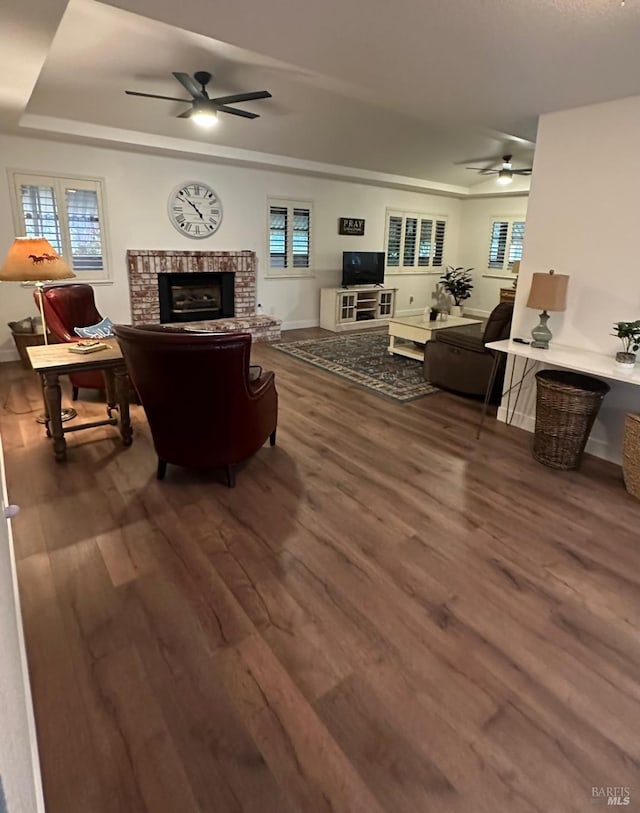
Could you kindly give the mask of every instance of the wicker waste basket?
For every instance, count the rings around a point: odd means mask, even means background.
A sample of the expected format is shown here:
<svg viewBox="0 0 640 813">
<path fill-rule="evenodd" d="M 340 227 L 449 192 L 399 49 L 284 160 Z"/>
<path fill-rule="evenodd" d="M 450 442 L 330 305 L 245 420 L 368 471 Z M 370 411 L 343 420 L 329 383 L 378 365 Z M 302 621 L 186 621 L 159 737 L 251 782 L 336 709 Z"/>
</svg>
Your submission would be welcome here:
<svg viewBox="0 0 640 813">
<path fill-rule="evenodd" d="M 592 377 L 561 370 L 544 370 L 536 374 L 537 388 L 536 417 L 533 456 L 538 462 L 553 468 L 565 470 L 578 468 L 592 427 L 603 400 L 610 387 L 605 383 Z"/>
<path fill-rule="evenodd" d="M 640 415 L 636 414 L 627 414 L 625 421 L 625 426 L 623 446 L 623 475 L 626 489 L 633 496 L 640 499 Z"/>
</svg>

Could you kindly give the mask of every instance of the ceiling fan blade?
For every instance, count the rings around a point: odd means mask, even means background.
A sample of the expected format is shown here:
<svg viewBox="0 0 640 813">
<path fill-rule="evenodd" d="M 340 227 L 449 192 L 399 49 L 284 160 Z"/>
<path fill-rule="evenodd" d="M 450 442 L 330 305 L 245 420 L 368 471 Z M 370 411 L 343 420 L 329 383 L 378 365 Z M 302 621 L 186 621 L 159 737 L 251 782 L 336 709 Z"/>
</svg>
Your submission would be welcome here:
<svg viewBox="0 0 640 813">
<path fill-rule="evenodd" d="M 187 103 L 191 100 L 180 99 L 182 98 L 170 97 L 161 95 L 125 90 L 125 94 L 130 95 L 158 99 L 174 101 Z"/>
<path fill-rule="evenodd" d="M 517 169 L 511 170 L 513 174 L 522 175 L 531 175 L 532 173 L 532 168 L 527 168 L 529 169 Z"/>
<path fill-rule="evenodd" d="M 495 169 L 491 169 L 476 167 L 466 167 L 464 168 L 477 171 L 481 174 L 487 174 L 496 173 L 500 170 Z"/>
<path fill-rule="evenodd" d="M 219 111 L 230 114 L 243 117 L 250 119 L 254 119 L 260 116 L 258 114 L 236 108 L 225 106 L 227 105 L 217 105 L 216 103 L 216 107 Z"/>
<path fill-rule="evenodd" d="M 182 113 L 177 116 L 179 118 L 190 118 L 193 112 L 194 108 L 190 106 L 190 108 L 186 110 Z"/>
<path fill-rule="evenodd" d="M 206 98 L 205 94 L 192 77 L 184 72 L 173 72 L 173 75 L 182 86 L 195 98 Z"/>
<path fill-rule="evenodd" d="M 221 105 L 254 100 L 258 99 L 271 98 L 272 94 L 265 90 L 261 91 L 237 94 L 211 99 L 215 104 Z"/>
</svg>

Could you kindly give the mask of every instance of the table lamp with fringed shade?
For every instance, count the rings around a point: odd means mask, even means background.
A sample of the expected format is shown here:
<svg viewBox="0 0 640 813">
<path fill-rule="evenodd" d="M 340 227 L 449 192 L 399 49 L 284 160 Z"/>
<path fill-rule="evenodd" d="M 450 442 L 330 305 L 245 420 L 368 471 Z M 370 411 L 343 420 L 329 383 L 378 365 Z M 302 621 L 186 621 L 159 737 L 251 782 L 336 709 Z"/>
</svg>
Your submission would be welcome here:
<svg viewBox="0 0 640 813">
<path fill-rule="evenodd" d="M 532 331 L 532 347 L 542 349 L 548 349 L 552 334 L 547 325 L 549 317 L 548 311 L 564 311 L 566 307 L 566 299 L 569 277 L 568 275 L 556 274 L 553 269 L 546 273 L 533 273 L 527 306 L 541 311 L 540 316 L 540 322 Z"/>
<path fill-rule="evenodd" d="M 66 262 L 55 250 L 45 238 L 17 237 L 11 247 L 0 270 L 0 280 L 5 281 L 35 282 L 43 325 L 45 344 L 48 344 L 47 330 L 43 304 L 43 285 L 47 282 L 75 277 L 74 273 Z"/>
</svg>

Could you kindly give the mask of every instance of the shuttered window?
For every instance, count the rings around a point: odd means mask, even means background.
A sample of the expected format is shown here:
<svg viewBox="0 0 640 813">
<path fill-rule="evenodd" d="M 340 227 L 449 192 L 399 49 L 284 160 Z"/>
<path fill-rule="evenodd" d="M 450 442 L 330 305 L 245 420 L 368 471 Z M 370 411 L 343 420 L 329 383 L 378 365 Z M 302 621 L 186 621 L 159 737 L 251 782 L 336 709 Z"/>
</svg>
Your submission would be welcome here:
<svg viewBox="0 0 640 813">
<path fill-rule="evenodd" d="M 97 281 L 109 278 L 105 256 L 101 182 L 97 180 L 56 177 L 14 172 L 12 177 L 16 203 L 15 210 L 16 232 L 29 237 L 44 237 L 69 262 L 77 276 L 89 281 Z"/>
<path fill-rule="evenodd" d="M 446 219 L 432 215 L 404 212 L 394 212 L 387 210 L 386 250 L 386 267 L 409 271 L 437 269 L 443 267 L 446 233 Z"/>
<path fill-rule="evenodd" d="M 503 219 L 494 219 L 492 223 L 489 249 L 488 268 L 496 270 L 511 270 L 514 261 L 520 261 L 522 254 L 525 231 L 525 221 L 505 218 Z"/>
<path fill-rule="evenodd" d="M 272 273 L 288 273 L 297 274 L 311 271 L 311 245 L 312 212 L 310 204 L 287 201 L 278 201 L 270 200 L 269 205 L 269 265 Z"/>
</svg>

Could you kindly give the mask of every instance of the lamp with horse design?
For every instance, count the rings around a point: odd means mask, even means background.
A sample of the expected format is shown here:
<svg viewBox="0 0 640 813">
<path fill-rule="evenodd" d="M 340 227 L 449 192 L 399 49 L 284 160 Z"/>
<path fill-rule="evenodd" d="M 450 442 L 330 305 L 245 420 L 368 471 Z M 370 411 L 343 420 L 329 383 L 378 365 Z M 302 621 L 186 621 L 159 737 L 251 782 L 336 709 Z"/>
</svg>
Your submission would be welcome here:
<svg viewBox="0 0 640 813">
<path fill-rule="evenodd" d="M 74 273 L 66 262 L 56 251 L 45 238 L 17 237 L 10 249 L 0 270 L 0 281 L 34 282 L 38 293 L 38 299 L 44 334 L 44 342 L 48 345 L 48 336 L 43 303 L 43 286 L 47 282 L 75 277 Z M 62 409 L 62 420 L 68 420 L 76 416 L 75 409 Z M 38 421 L 44 422 L 43 418 Z"/>
</svg>

